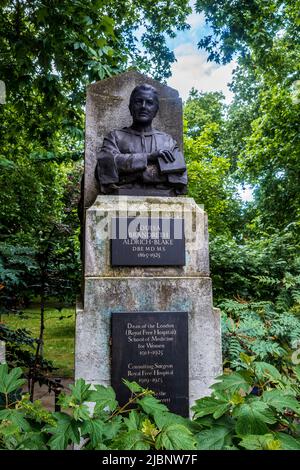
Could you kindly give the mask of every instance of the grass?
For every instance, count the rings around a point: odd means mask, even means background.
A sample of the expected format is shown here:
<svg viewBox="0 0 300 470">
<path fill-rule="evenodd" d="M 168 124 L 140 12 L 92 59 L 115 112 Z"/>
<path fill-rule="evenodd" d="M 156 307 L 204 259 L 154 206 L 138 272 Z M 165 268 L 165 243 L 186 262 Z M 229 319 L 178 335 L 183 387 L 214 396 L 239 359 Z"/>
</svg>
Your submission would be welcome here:
<svg viewBox="0 0 300 470">
<path fill-rule="evenodd" d="M 75 308 L 65 308 L 59 311 L 51 306 L 45 308 L 44 352 L 45 359 L 53 361 L 54 366 L 58 368 L 53 374 L 60 377 L 74 377 L 74 373 L 75 319 Z M 23 310 L 22 314 L 6 314 L 2 315 L 1 321 L 9 326 L 13 328 L 25 328 L 30 331 L 33 337 L 38 337 L 39 333 L 40 315 L 40 311 L 38 306 L 33 306 Z"/>
</svg>

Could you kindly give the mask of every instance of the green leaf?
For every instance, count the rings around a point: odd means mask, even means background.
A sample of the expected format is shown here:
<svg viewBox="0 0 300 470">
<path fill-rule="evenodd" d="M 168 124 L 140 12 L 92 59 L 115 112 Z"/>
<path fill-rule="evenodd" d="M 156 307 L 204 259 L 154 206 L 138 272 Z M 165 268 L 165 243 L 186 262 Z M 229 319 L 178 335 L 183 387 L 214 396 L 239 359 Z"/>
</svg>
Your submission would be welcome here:
<svg viewBox="0 0 300 470">
<path fill-rule="evenodd" d="M 210 397 L 205 397 L 196 401 L 192 409 L 195 413 L 194 418 L 195 419 L 202 417 L 206 415 L 212 414 L 215 419 L 217 419 L 221 416 L 226 413 L 226 411 L 230 408 L 231 404 L 228 400 L 221 400 L 212 396 Z"/>
<path fill-rule="evenodd" d="M 87 25 L 91 25 L 93 24 L 93 20 L 87 15 L 86 16 L 85 15 L 83 19 L 84 23 L 86 23 Z"/>
<path fill-rule="evenodd" d="M 244 363 L 249 366 L 252 364 L 255 359 L 255 356 L 250 356 L 246 354 L 243 351 L 239 356 L 243 363 Z"/>
<path fill-rule="evenodd" d="M 92 446 L 94 448 L 100 444 L 101 444 L 103 434 L 104 430 L 104 424 L 102 420 L 98 419 L 89 419 L 85 421 L 81 427 L 81 434 L 83 437 L 88 435 L 90 437 Z"/>
<path fill-rule="evenodd" d="M 272 365 L 268 363 L 262 362 L 255 362 L 254 365 L 254 369 L 257 376 L 259 380 L 264 380 L 262 379 L 268 378 L 275 382 L 276 383 L 282 379 L 280 372 Z"/>
<path fill-rule="evenodd" d="M 76 405 L 73 400 L 71 395 L 68 394 L 64 392 L 61 392 L 59 395 L 58 400 L 58 404 L 63 408 L 75 407 Z"/>
<path fill-rule="evenodd" d="M 57 426 L 45 426 L 42 431 L 52 434 L 52 436 L 49 441 L 48 444 L 52 450 L 62 450 L 66 449 L 69 443 L 80 443 L 80 435 L 78 427 L 78 423 L 71 417 L 65 414 L 61 413 L 55 413 L 55 417 L 57 420 Z"/>
<path fill-rule="evenodd" d="M 184 426 L 188 427 L 191 425 L 191 421 L 187 419 L 173 413 L 167 412 L 155 412 L 154 415 L 154 420 L 158 428 L 161 429 L 166 426 L 172 425 L 175 424 L 180 424 Z"/>
<path fill-rule="evenodd" d="M 221 381 L 214 384 L 211 388 L 218 392 L 224 392 L 228 393 L 229 391 L 230 396 L 234 394 L 242 391 L 246 393 L 249 392 L 251 384 L 250 379 L 246 374 L 242 375 L 242 373 L 235 372 L 228 375 L 224 374 L 216 379 Z"/>
<path fill-rule="evenodd" d="M 83 421 L 90 418 L 90 414 L 88 406 L 84 404 L 80 404 L 74 408 L 73 415 L 75 420 L 78 421 Z"/>
<path fill-rule="evenodd" d="M 146 414 L 154 415 L 157 412 L 167 412 L 169 411 L 167 407 L 158 401 L 155 397 L 151 396 L 147 396 L 140 399 L 142 400 L 137 400 L 137 404 L 141 407 Z"/>
<path fill-rule="evenodd" d="M 94 448 L 90 442 L 89 444 L 87 444 L 84 448 L 84 450 L 109 450 L 110 448 L 105 445 L 106 444 L 100 443 L 96 446 Z"/>
<path fill-rule="evenodd" d="M 113 443 L 112 446 L 113 449 L 122 450 L 149 450 L 151 445 L 146 441 L 143 433 L 137 430 L 131 430 L 131 431 L 120 433 Z"/>
<path fill-rule="evenodd" d="M 108 16 L 103 16 L 101 19 L 101 26 L 105 29 L 107 33 L 113 37 L 114 37 L 114 26 L 115 24 L 114 19 Z"/>
<path fill-rule="evenodd" d="M 0 393 L 7 394 L 11 393 L 17 390 L 27 381 L 24 379 L 19 378 L 23 375 L 21 368 L 15 368 L 8 372 L 8 368 L 7 364 L 1 364 L 0 367 Z"/>
<path fill-rule="evenodd" d="M 7 442 L 10 438 L 11 436 L 14 441 L 15 441 L 16 437 L 20 434 L 20 429 L 17 425 L 13 424 L 9 421 L 3 421 L 1 422 L 0 423 L 0 437 L 1 441 L 5 440 Z M 14 442 L 14 449 L 16 446 L 16 442 Z"/>
<path fill-rule="evenodd" d="M 300 382 L 300 365 L 296 365 L 298 366 L 294 366 L 293 369 L 294 371 L 298 382 Z"/>
<path fill-rule="evenodd" d="M 191 432 L 184 426 L 179 424 L 172 424 L 163 428 L 157 437 L 155 444 L 155 448 L 158 450 L 162 449 L 169 450 L 195 450 L 197 445 L 195 438 Z"/>
<path fill-rule="evenodd" d="M 129 414 L 128 418 L 124 417 L 124 423 L 129 431 L 133 430 L 137 430 L 140 428 L 141 422 L 143 418 L 141 415 L 141 414 L 134 410 L 132 410 Z"/>
<path fill-rule="evenodd" d="M 265 423 L 272 424 L 276 422 L 276 419 L 273 413 L 267 404 L 261 401 L 257 400 L 253 400 L 243 404 L 235 408 L 233 412 L 233 416 L 237 418 L 236 430 L 237 434 L 241 436 L 248 434 L 268 434 L 269 430 Z"/>
<path fill-rule="evenodd" d="M 226 441 L 226 445 L 229 445 L 228 440 L 231 434 L 231 430 L 225 427 L 218 426 L 217 428 L 216 426 L 211 429 L 206 430 L 199 432 L 196 436 L 198 447 L 197 445 L 198 450 L 220 450 L 224 448 Z"/>
<path fill-rule="evenodd" d="M 239 444 L 241 446 L 248 450 L 280 450 L 281 448 L 281 444 L 279 440 L 274 438 L 273 434 L 267 433 L 269 434 L 261 435 L 248 435 L 242 438 L 242 439 Z"/>
<path fill-rule="evenodd" d="M 107 43 L 106 39 L 102 38 L 98 38 L 97 40 L 96 38 L 96 43 L 98 47 L 99 45 L 99 48 L 103 48 L 104 45 L 105 47 L 106 41 Z"/>
<path fill-rule="evenodd" d="M 32 429 L 29 423 L 25 418 L 24 415 L 24 411 L 20 410 L 12 409 L 5 409 L 0 411 L 0 421 L 2 420 L 6 420 L 10 421 L 13 425 L 18 427 L 21 430 L 28 432 Z"/>
<path fill-rule="evenodd" d="M 90 391 L 86 400 L 87 401 L 96 403 L 96 410 L 98 411 L 99 409 L 103 410 L 103 409 L 107 408 L 112 411 L 114 411 L 118 405 L 118 403 L 116 400 L 116 395 L 112 387 L 106 387 L 102 385 L 96 385 L 94 390 Z"/>
<path fill-rule="evenodd" d="M 1 155 L 0 156 L 0 167 L 4 168 L 5 169 L 13 169 L 17 166 L 15 164 L 12 160 L 10 160 Z"/>
<path fill-rule="evenodd" d="M 70 385 L 69 387 L 71 391 L 71 397 L 78 402 L 81 403 L 85 401 L 88 401 L 90 386 L 90 384 L 86 384 L 84 380 L 82 378 L 77 380 L 76 381 L 74 385 Z"/>
<path fill-rule="evenodd" d="M 137 382 L 133 381 L 131 382 L 125 379 L 122 380 L 122 381 L 131 392 L 135 394 L 138 393 L 142 393 L 145 389 L 138 384 Z"/>
<path fill-rule="evenodd" d="M 283 412 L 287 409 L 291 410 L 300 415 L 300 405 L 296 398 L 290 395 L 285 395 L 283 391 L 274 389 L 269 391 L 265 391 L 262 396 L 262 400 L 269 405 L 275 408 L 278 412 Z"/>
<path fill-rule="evenodd" d="M 279 440 L 284 450 L 300 450 L 300 437 L 296 438 L 292 436 L 282 432 L 278 432 L 280 433 L 276 433 L 276 436 Z"/>
<path fill-rule="evenodd" d="M 147 418 L 145 418 L 142 423 L 141 430 L 141 431 L 145 436 L 153 441 L 155 441 L 156 436 L 157 436 L 160 431 L 159 430 L 153 422 L 151 422 L 151 420 Z"/>
<path fill-rule="evenodd" d="M 104 424 L 103 429 L 103 435 L 106 439 L 110 440 L 115 438 L 119 432 L 122 426 L 122 419 L 120 416 L 116 416 L 108 422 Z"/>
<path fill-rule="evenodd" d="M 47 450 L 46 443 L 46 436 L 44 436 L 39 432 L 26 432 L 26 434 L 22 436 L 22 438 L 19 442 L 17 448 L 17 450 Z"/>
<path fill-rule="evenodd" d="M 215 423 L 215 421 L 211 414 L 206 416 L 192 421 L 193 425 L 197 425 L 198 428 L 195 429 L 199 432 L 204 428 L 211 428 Z"/>
<path fill-rule="evenodd" d="M 105 444 L 101 443 L 99 443 L 95 448 L 93 447 L 92 446 L 91 450 L 109 450 L 109 449 Z"/>
</svg>

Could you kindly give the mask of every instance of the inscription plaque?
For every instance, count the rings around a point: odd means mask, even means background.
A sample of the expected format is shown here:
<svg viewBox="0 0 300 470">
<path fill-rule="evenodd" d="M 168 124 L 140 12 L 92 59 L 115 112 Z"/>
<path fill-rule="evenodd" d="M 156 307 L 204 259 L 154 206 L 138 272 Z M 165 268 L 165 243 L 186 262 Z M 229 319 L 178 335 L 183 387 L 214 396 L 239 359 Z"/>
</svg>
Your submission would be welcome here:
<svg viewBox="0 0 300 470">
<path fill-rule="evenodd" d="M 111 251 L 111 266 L 168 266 L 172 265 L 181 266 L 185 266 L 185 250 L 184 223 L 184 219 L 136 217 L 112 218 Z"/>
<path fill-rule="evenodd" d="M 170 411 L 185 417 L 189 416 L 188 369 L 188 312 L 119 312 L 112 314 L 112 384 L 120 404 L 124 405 L 130 397 L 130 392 L 122 382 L 122 378 L 139 383 L 144 388 L 153 389 L 157 398 L 168 407 Z"/>
</svg>

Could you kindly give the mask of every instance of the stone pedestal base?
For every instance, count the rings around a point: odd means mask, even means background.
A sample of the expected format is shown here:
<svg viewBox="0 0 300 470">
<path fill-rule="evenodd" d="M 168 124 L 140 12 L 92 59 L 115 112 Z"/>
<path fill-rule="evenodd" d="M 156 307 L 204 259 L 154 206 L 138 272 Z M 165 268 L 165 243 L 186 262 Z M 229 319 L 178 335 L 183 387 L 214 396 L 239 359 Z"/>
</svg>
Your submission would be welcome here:
<svg viewBox="0 0 300 470">
<path fill-rule="evenodd" d="M 220 321 L 219 311 L 212 307 L 212 293 L 208 262 L 208 243 L 206 215 L 190 198 L 157 198 L 101 196 L 87 212 L 86 223 L 86 242 L 84 307 L 77 307 L 76 331 L 76 361 L 75 370 L 76 378 L 84 378 L 88 383 L 110 385 L 111 378 L 110 359 L 111 312 L 130 312 L 165 311 L 188 312 L 189 347 L 188 351 L 189 365 L 189 391 L 190 407 L 197 398 L 210 394 L 209 387 L 222 369 Z M 105 240 L 104 233 L 110 235 L 111 217 L 125 216 L 126 208 L 131 210 L 129 216 L 139 215 L 148 217 L 153 209 L 162 217 L 184 218 L 186 233 L 186 265 L 182 267 L 127 267 L 111 268 L 110 263 L 110 244 L 109 235 Z"/>
</svg>

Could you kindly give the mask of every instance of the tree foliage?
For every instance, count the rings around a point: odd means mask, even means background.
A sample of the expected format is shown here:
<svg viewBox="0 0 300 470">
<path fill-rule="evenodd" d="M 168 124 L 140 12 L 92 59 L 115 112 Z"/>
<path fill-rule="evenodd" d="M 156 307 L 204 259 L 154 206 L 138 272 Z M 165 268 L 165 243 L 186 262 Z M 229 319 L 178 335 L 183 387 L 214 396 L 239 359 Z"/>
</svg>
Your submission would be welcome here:
<svg viewBox="0 0 300 470">
<path fill-rule="evenodd" d="M 299 59 L 300 55 L 299 26 L 299 1 L 261 0 L 239 2 L 199 0 L 195 4 L 198 12 L 203 12 L 213 32 L 200 41 L 198 45 L 209 53 L 209 60 L 225 63 L 233 59 L 237 62 L 231 86 L 234 96 L 233 102 L 229 105 L 218 122 L 218 139 L 214 140 L 212 154 L 226 163 L 227 173 L 223 173 L 217 189 L 222 192 L 229 180 L 237 188 L 250 184 L 253 191 L 253 200 L 245 203 L 239 200 L 239 213 L 222 210 L 217 226 L 222 230 L 213 230 L 210 245 L 212 275 L 215 301 L 219 303 L 223 311 L 223 342 L 226 365 L 233 368 L 241 366 L 240 353 L 256 354 L 261 360 L 267 360 L 281 367 L 290 367 L 293 354 L 293 345 L 300 339 L 299 326 L 299 184 L 300 178 L 299 153 L 300 149 L 299 134 Z M 192 111 L 194 117 L 193 126 L 195 143 L 203 131 L 203 116 Z M 212 209 L 208 208 L 209 221 L 220 203 L 220 192 L 216 204 L 211 195 L 202 190 L 197 201 L 212 200 Z M 208 148 L 212 150 L 212 138 L 207 147 L 198 147 L 194 160 L 205 158 Z M 230 231 L 225 231 L 219 220 L 225 215 Z M 202 179 L 202 189 L 210 185 Z M 263 445 L 258 438 L 256 445 Z M 210 188 L 218 195 L 216 188 Z"/>
<path fill-rule="evenodd" d="M 207 21 L 213 29 L 214 34 L 207 36 L 199 42 L 199 46 L 207 49 L 210 53 L 209 60 L 213 59 L 219 62 L 228 62 L 237 54 L 242 57 L 246 57 L 254 53 L 256 58 L 265 66 L 276 66 L 273 61 L 276 56 L 276 47 L 277 41 L 284 37 L 290 45 L 299 41 L 299 0 L 284 1 L 280 0 L 246 0 L 238 1 L 224 0 L 217 2 L 210 0 L 196 0 L 196 8 L 197 12 L 204 12 Z"/>
<path fill-rule="evenodd" d="M 210 54 L 209 58 L 225 63 L 234 57 L 238 63 L 232 86 L 235 95 L 234 102 L 229 113 L 229 121 L 223 144 L 223 151 L 240 169 L 239 180 L 251 182 L 256 187 L 257 214 L 266 227 L 283 227 L 299 218 L 299 151 L 300 147 L 298 123 L 299 109 L 299 92 L 298 88 L 300 47 L 299 34 L 299 1 L 295 0 L 284 1 L 277 0 L 233 2 L 229 1 L 213 2 L 209 0 L 200 0 L 195 3 L 198 11 L 203 11 L 214 33 L 199 42 L 199 46 L 205 48 Z"/>
<path fill-rule="evenodd" d="M 166 48 L 166 34 L 173 36 L 176 29 L 186 28 L 185 19 L 190 11 L 187 0 L 162 1 L 159 8 L 149 0 L 116 2 L 104 0 L 94 1 L 81 1 L 35 0 L 31 2 L 16 0 L 11 2 L 4 0 L 0 6 L 1 20 L 0 29 L 0 57 L 1 79 L 6 85 L 6 102 L 0 105 L 0 148 L 1 186 L 6 190 L 1 192 L 0 215 L 0 250 L 3 298 L 11 304 L 36 294 L 41 295 L 40 288 L 46 295 L 65 296 L 70 293 L 74 301 L 80 278 L 77 235 L 78 227 L 76 208 L 79 197 L 79 181 L 82 170 L 85 90 L 87 84 L 133 67 L 162 79 L 170 74 L 170 65 L 174 60 L 174 55 Z"/>
<path fill-rule="evenodd" d="M 162 1 L 159 9 L 148 0 L 116 2 L 106 0 L 90 1 L 64 1 L 52 0 L 27 2 L 20 0 L 2 2 L 1 7 L 0 45 L 1 53 L 1 79 L 6 83 L 7 95 L 6 106 L 1 107 L 2 120 L 1 139 L 5 137 L 11 144 L 22 137 L 31 144 L 30 149 L 22 148 L 26 156 L 33 150 L 46 152 L 67 153 L 67 149 L 60 149 L 60 145 L 68 143 L 74 153 L 77 147 L 72 140 L 82 136 L 83 124 L 83 111 L 85 88 L 87 84 L 125 70 L 131 65 L 161 78 L 170 75 L 170 65 L 174 60 L 174 56 L 167 48 L 165 42 L 165 34 L 174 35 L 175 28 L 182 29 L 186 27 L 185 19 L 190 10 L 187 0 Z M 137 27 L 145 27 L 140 46 L 136 36 Z M 15 159 L 3 154 L 8 160 Z"/>
<path fill-rule="evenodd" d="M 299 159 L 300 142 L 299 131 L 299 115 L 300 107 L 298 103 L 293 102 L 290 89 L 279 85 L 269 85 L 267 89 L 262 90 L 260 94 L 260 104 L 259 115 L 251 123 L 251 132 L 245 140 L 245 147 L 241 154 L 240 167 L 247 180 L 256 185 L 255 195 L 257 202 L 257 211 L 263 225 L 284 228 L 289 224 L 299 219 L 299 208 L 300 204 L 299 195 L 300 168 Z"/>
<path fill-rule="evenodd" d="M 6 191 L 1 197 L 8 202 L 0 207 L 1 221 L 0 254 L 0 270 L 2 282 L 1 296 L 2 302 L 2 308 L 16 308 L 22 305 L 35 296 L 41 296 L 41 287 L 44 282 L 45 295 L 73 299 L 77 293 L 80 273 L 77 208 L 77 203 L 79 196 L 81 166 L 62 166 L 57 164 L 33 165 L 24 163 L 22 167 L 23 171 L 20 175 L 18 170 L 13 170 L 8 174 L 3 174 L 0 178 L 6 186 Z M 16 186 L 16 179 L 19 175 L 19 187 Z"/>
<path fill-rule="evenodd" d="M 263 233 L 255 232 L 256 236 L 252 234 L 253 227 L 245 228 L 251 235 L 240 241 L 225 235 L 221 235 L 213 238 L 210 245 L 214 292 L 216 300 L 224 298 L 239 298 L 248 301 L 259 300 L 275 302 L 277 306 L 283 306 L 286 310 L 292 308 L 296 300 L 296 292 L 298 288 L 299 267 L 299 240 L 297 242 L 298 224 L 294 224 L 283 231 L 278 231 L 268 236 Z"/>
<path fill-rule="evenodd" d="M 234 189 L 230 175 L 230 160 L 220 152 L 220 146 L 224 129 L 226 108 L 223 102 L 224 98 L 223 94 L 218 92 L 204 93 L 192 89 L 184 108 L 184 121 L 185 125 L 184 142 L 184 150 L 188 168 L 189 182 L 189 195 L 195 199 L 197 203 L 202 204 L 209 215 L 209 227 L 212 234 L 223 232 L 230 232 L 239 219 L 239 201 Z"/>
</svg>

